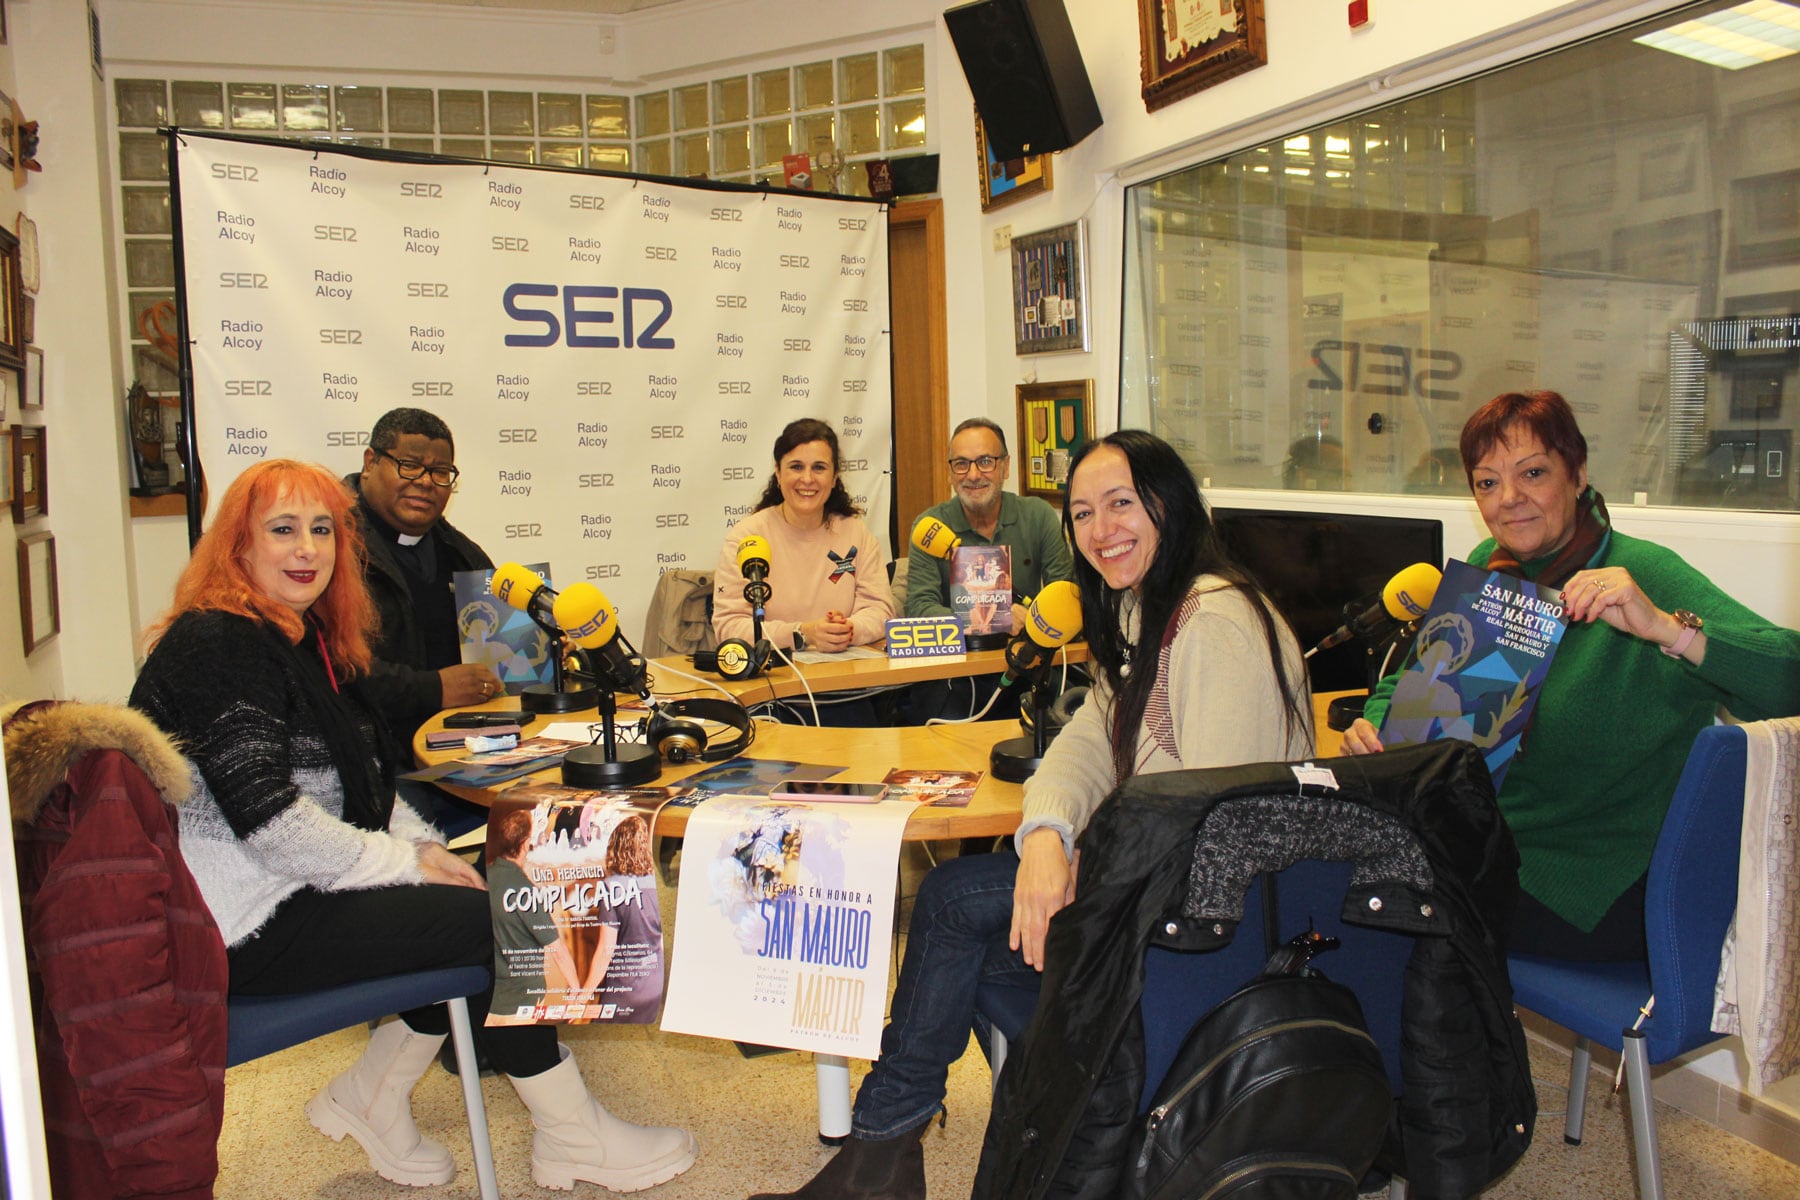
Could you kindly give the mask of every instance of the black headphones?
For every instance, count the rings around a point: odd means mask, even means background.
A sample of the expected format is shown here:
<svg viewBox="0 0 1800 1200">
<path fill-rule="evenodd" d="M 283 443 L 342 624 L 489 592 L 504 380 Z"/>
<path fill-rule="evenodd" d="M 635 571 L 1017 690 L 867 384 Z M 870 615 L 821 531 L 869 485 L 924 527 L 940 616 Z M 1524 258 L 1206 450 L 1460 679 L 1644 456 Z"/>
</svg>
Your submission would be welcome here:
<svg viewBox="0 0 1800 1200">
<path fill-rule="evenodd" d="M 746 750 L 754 740 L 754 727 L 748 710 L 734 700 L 694 698 L 663 702 L 654 709 L 645 726 L 644 743 L 655 748 L 662 757 L 674 765 L 691 761 L 716 762 L 732 758 Z M 722 741 L 711 741 L 706 730 L 698 721 L 709 721 L 730 727 L 734 732 Z"/>
</svg>

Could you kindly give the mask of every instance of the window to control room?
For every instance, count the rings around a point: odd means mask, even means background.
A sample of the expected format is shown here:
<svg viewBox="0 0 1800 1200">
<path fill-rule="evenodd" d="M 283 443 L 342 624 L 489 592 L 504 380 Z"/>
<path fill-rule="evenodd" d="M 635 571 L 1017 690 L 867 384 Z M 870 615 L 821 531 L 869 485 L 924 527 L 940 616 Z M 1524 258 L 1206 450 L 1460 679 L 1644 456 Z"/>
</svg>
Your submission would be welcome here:
<svg viewBox="0 0 1800 1200">
<path fill-rule="evenodd" d="M 1800 422 L 1800 36 L 1800 7 L 1777 0 L 1698 4 L 1556 51 L 1145 182 L 1129 189 L 1121 382 L 1123 424 L 1156 428 L 1215 486 L 1467 495 L 1456 439 L 1469 412 L 1501 391 L 1553 388 L 1571 400 L 1590 444 L 1590 478 L 1614 502 L 1783 510 L 1800 508 L 1792 458 Z"/>
</svg>

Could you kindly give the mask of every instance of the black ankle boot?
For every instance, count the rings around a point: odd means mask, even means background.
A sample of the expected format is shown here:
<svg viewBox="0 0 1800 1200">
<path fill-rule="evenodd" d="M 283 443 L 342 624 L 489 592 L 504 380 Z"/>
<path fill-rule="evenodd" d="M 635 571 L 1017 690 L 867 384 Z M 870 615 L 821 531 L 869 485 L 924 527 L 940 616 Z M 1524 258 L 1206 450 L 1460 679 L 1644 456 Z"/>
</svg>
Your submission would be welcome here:
<svg viewBox="0 0 1800 1200">
<path fill-rule="evenodd" d="M 917 1130 L 889 1140 L 871 1141 L 851 1137 L 811 1181 L 793 1193 L 758 1193 L 749 1200 L 926 1200 L 922 1145 Z"/>
</svg>

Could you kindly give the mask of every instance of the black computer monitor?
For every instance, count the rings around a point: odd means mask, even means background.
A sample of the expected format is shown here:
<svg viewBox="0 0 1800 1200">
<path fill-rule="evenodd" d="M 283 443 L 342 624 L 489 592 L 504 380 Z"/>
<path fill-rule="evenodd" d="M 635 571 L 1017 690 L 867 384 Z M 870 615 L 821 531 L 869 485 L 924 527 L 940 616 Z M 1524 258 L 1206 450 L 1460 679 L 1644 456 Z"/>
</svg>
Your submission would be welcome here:
<svg viewBox="0 0 1800 1200">
<path fill-rule="evenodd" d="M 1439 567 L 1444 563 L 1442 522 L 1432 519 L 1216 507 L 1212 510 L 1219 532 L 1236 560 L 1258 580 L 1293 626 L 1304 650 L 1312 647 L 1343 623 L 1347 605 L 1365 606 L 1379 601 L 1381 589 L 1400 569 L 1421 561 Z M 1316 655 L 1308 662 L 1314 691 L 1335 691 L 1367 687 L 1382 664 L 1365 643 L 1356 639 Z M 1398 667 L 1399 650 L 1388 670 Z"/>
</svg>

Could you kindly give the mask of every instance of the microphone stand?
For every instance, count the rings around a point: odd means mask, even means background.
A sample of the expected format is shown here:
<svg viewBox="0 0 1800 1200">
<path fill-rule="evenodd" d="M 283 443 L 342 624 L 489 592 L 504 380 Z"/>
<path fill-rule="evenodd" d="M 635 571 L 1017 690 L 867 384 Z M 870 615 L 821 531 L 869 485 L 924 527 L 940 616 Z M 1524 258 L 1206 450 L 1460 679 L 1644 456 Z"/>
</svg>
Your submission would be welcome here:
<svg viewBox="0 0 1800 1200">
<path fill-rule="evenodd" d="M 1055 699 L 1051 672 L 1040 667 L 1021 705 L 1021 720 L 1029 713 L 1031 734 L 1001 741 L 995 744 L 990 753 L 990 769 L 994 776 L 1007 782 L 1022 783 L 1036 773 L 1050 742 L 1061 728 L 1051 729 L 1047 713 Z"/>
<path fill-rule="evenodd" d="M 598 692 L 597 705 L 601 732 L 597 742 L 571 749 L 563 758 L 562 779 L 566 785 L 593 788 L 624 788 L 647 784 L 662 773 L 660 757 L 656 748 L 640 744 L 618 743 L 616 729 L 617 691 L 627 683 L 604 671 L 593 671 L 590 666 L 580 672 L 598 685 L 587 690 Z M 576 650 L 584 664 L 591 662 L 582 651 Z"/>
<path fill-rule="evenodd" d="M 562 631 L 551 618 L 545 616 L 535 595 L 527 606 L 526 613 L 547 635 L 552 656 L 552 680 L 549 685 L 535 684 L 528 686 L 520 696 L 521 708 L 536 714 L 558 714 L 576 712 L 594 707 L 598 700 L 595 688 L 570 679 L 565 671 L 564 662 L 567 641 Z"/>
</svg>

